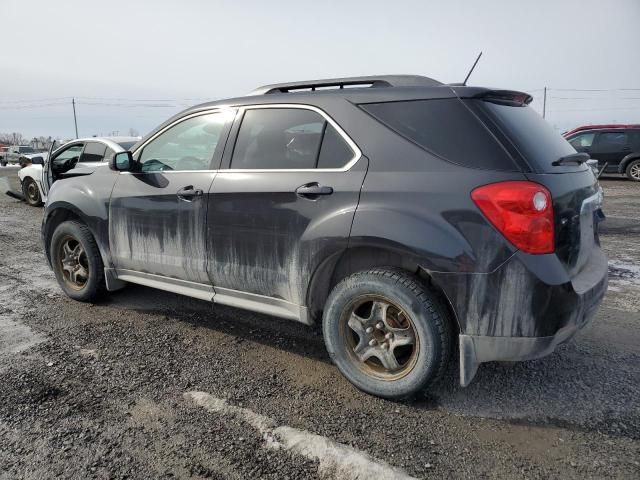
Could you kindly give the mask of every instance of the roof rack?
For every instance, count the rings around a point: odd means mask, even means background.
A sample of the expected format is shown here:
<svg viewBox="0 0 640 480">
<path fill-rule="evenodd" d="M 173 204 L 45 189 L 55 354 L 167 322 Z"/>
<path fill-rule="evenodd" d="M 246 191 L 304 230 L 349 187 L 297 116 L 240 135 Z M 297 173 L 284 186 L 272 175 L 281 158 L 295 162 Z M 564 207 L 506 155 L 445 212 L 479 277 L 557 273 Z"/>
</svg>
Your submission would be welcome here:
<svg viewBox="0 0 640 480">
<path fill-rule="evenodd" d="M 416 75 L 384 75 L 382 76 L 373 76 L 351 77 L 302 81 L 267 85 L 259 87 L 250 93 L 250 95 L 261 95 L 277 93 L 292 93 L 300 91 L 315 91 L 319 89 L 342 89 L 351 87 L 368 88 L 391 87 L 430 87 L 442 85 L 442 83 L 428 77 Z"/>
</svg>

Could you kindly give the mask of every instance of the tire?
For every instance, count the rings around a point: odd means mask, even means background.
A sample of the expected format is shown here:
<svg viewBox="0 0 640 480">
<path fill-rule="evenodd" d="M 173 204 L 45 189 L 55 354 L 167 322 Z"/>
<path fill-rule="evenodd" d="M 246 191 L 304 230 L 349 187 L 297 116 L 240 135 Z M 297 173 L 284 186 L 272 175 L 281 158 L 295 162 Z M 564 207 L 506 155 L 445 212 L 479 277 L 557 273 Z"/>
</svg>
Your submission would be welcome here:
<svg viewBox="0 0 640 480">
<path fill-rule="evenodd" d="M 640 181 L 640 159 L 635 159 L 628 164 L 625 171 L 627 178 L 634 181 Z"/>
<path fill-rule="evenodd" d="M 100 298 L 106 291 L 103 262 L 94 238 L 86 225 L 76 221 L 67 221 L 60 224 L 53 233 L 49 247 L 51 262 L 57 281 L 65 293 L 72 299 L 84 302 L 90 302 Z"/>
<path fill-rule="evenodd" d="M 43 204 L 41 197 L 39 188 L 36 182 L 30 177 L 26 177 L 22 183 L 22 190 L 26 201 L 29 205 L 37 207 Z"/>
<path fill-rule="evenodd" d="M 325 306 L 323 318 L 323 331 L 326 347 L 331 358 L 343 375 L 360 390 L 373 395 L 389 399 L 401 399 L 413 396 L 441 377 L 449 362 L 452 348 L 451 319 L 435 294 L 428 289 L 418 277 L 407 272 L 388 268 L 378 268 L 354 274 L 341 281 L 331 292 Z M 414 343 L 409 345 L 412 336 Z"/>
</svg>

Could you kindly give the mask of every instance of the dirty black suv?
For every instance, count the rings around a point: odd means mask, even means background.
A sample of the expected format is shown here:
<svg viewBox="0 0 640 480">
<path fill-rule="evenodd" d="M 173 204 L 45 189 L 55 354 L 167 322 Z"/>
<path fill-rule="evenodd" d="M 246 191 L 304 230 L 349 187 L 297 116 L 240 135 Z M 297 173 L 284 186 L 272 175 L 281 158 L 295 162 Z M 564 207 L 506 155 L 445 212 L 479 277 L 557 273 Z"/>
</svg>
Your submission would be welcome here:
<svg viewBox="0 0 640 480">
<path fill-rule="evenodd" d="M 72 298 L 86 302 L 131 282 L 306 323 L 321 322 L 328 353 L 339 369 L 358 389 L 387 398 L 405 397 L 427 386 L 445 370 L 457 343 L 460 356 L 460 382 L 468 385 L 482 361 L 533 359 L 547 354 L 591 320 L 607 288 L 607 261 L 599 245 L 598 224 L 602 217 L 601 192 L 584 154 L 579 154 L 527 106 L 532 97 L 519 92 L 445 84 L 420 76 L 381 76 L 302 82 L 266 86 L 245 97 L 198 105 L 174 116 L 126 152 L 111 156 L 109 165 L 54 184 L 48 196 L 42 232 L 47 257 L 63 290 Z M 55 175 L 45 164 L 46 178 L 50 183 Z"/>
</svg>

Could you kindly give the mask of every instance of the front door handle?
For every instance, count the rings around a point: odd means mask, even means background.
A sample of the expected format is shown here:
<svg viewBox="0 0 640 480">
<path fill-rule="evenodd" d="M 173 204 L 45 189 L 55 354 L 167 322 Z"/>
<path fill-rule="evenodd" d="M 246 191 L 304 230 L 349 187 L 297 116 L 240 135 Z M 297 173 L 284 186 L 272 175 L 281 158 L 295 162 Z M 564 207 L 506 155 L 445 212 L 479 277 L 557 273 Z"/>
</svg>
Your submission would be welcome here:
<svg viewBox="0 0 640 480">
<path fill-rule="evenodd" d="M 331 195 L 333 192 L 333 188 L 329 186 L 323 186 L 316 182 L 307 184 L 301 186 L 296 189 L 296 195 L 306 198 L 314 199 L 322 195 Z"/>
<path fill-rule="evenodd" d="M 187 201 L 192 201 L 194 197 L 199 197 L 203 195 L 203 190 L 199 189 L 196 189 L 191 185 L 184 187 L 177 192 L 178 198 Z"/>
</svg>

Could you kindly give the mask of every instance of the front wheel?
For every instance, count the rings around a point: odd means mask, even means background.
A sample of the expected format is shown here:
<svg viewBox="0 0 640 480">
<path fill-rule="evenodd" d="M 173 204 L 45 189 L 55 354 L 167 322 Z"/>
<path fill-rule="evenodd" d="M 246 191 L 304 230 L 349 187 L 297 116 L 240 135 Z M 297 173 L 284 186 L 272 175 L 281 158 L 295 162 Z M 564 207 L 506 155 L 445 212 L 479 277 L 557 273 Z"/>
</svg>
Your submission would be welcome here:
<svg viewBox="0 0 640 480">
<path fill-rule="evenodd" d="M 103 262 L 94 238 L 88 228 L 83 224 L 76 221 L 67 221 L 60 224 L 53 233 L 49 247 L 51 262 L 57 281 L 65 293 L 75 300 L 87 302 L 97 299 L 106 291 Z"/>
<path fill-rule="evenodd" d="M 25 199 L 28 204 L 32 206 L 41 206 L 43 202 L 42 201 L 38 185 L 31 177 L 26 177 L 22 184 L 22 188 Z"/>
<path fill-rule="evenodd" d="M 323 317 L 323 329 L 325 342 L 330 356 L 343 375 L 358 388 L 368 393 L 385 398 L 395 399 L 406 398 L 425 388 L 442 375 L 450 358 L 451 348 L 450 318 L 436 296 L 416 277 L 407 272 L 390 269 L 376 269 L 352 275 L 338 284 L 328 298 Z"/>
<path fill-rule="evenodd" d="M 636 181 L 640 181 L 640 159 L 635 159 L 628 164 L 626 170 L 626 176 L 631 180 Z"/>
</svg>

